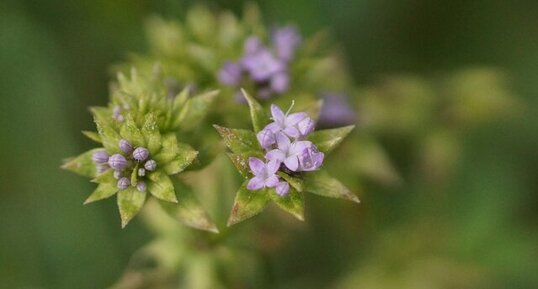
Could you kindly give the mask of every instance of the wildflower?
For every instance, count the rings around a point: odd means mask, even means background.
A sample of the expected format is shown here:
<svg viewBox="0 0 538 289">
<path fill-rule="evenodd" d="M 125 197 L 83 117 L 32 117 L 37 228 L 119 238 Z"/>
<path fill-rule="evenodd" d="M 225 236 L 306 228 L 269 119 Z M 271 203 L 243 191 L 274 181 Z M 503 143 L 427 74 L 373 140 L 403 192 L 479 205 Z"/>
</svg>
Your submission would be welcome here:
<svg viewBox="0 0 538 289">
<path fill-rule="evenodd" d="M 127 160 L 126 159 L 123 155 L 119 154 L 114 154 L 109 158 L 108 163 L 111 168 L 117 171 L 120 171 L 124 169 L 127 164 Z"/>
<path fill-rule="evenodd" d="M 241 64 L 250 75 L 254 81 L 259 82 L 263 82 L 268 80 L 274 75 L 286 69 L 284 63 L 272 55 L 272 53 L 267 49 L 259 49 L 253 53 L 245 55 L 241 61 Z"/>
<path fill-rule="evenodd" d="M 148 171 L 154 171 L 156 169 L 157 165 L 156 161 L 151 159 L 149 160 L 144 164 L 144 168 Z"/>
<path fill-rule="evenodd" d="M 319 122 L 322 126 L 327 127 L 334 127 L 343 125 L 347 125 L 351 124 L 355 122 L 357 117 L 355 113 L 351 107 L 346 96 L 338 94 L 328 94 L 324 96 L 324 104 L 321 110 L 319 118 Z"/>
<path fill-rule="evenodd" d="M 132 152 L 133 148 L 130 143 L 126 140 L 125 139 L 121 139 L 118 144 L 120 149 L 124 152 L 128 154 Z"/>
<path fill-rule="evenodd" d="M 301 37 L 296 28 L 292 26 L 287 26 L 273 30 L 272 36 L 272 40 L 276 50 L 279 58 L 286 61 L 290 61 L 294 56 L 297 49 L 301 42 Z"/>
<path fill-rule="evenodd" d="M 289 170 L 294 171 L 299 171 L 299 155 L 301 155 L 305 149 L 307 149 L 313 145 L 310 141 L 299 141 L 291 142 L 289 138 L 281 133 L 276 134 L 277 148 L 268 152 L 265 156 L 266 159 L 274 161 L 282 162 Z"/>
<path fill-rule="evenodd" d="M 117 183 L 117 187 L 121 190 L 123 190 L 127 189 L 130 185 L 130 180 L 128 178 L 124 177 L 120 179 L 119 179 Z"/>
<path fill-rule="evenodd" d="M 321 166 L 323 162 L 324 158 L 324 153 L 318 151 L 317 147 L 311 143 L 309 144 L 311 145 L 306 148 L 300 153 L 298 157 L 299 161 L 299 171 L 313 171 L 318 170 Z"/>
<path fill-rule="evenodd" d="M 104 150 L 100 150 L 96 152 L 95 152 L 92 157 L 93 162 L 97 163 L 98 164 L 104 164 L 108 162 L 109 156 Z"/>
<path fill-rule="evenodd" d="M 134 150 L 132 155 L 135 160 L 139 161 L 143 161 L 147 159 L 149 155 L 149 151 L 145 148 L 143 147 L 139 147 Z"/>
<path fill-rule="evenodd" d="M 229 61 L 224 64 L 224 65 L 221 69 L 218 74 L 218 78 L 220 82 L 226 85 L 231 86 L 236 86 L 240 84 L 241 80 L 242 73 L 242 69 L 240 65 L 236 63 Z"/>
<path fill-rule="evenodd" d="M 259 159 L 254 157 L 249 157 L 249 166 L 254 176 L 248 183 L 246 187 L 250 190 L 258 190 L 267 187 L 275 187 L 279 182 L 279 178 L 275 173 L 279 170 L 280 163 L 276 161 L 270 161 L 266 163 Z"/>
<path fill-rule="evenodd" d="M 271 111 L 273 122 L 264 128 L 276 133 L 281 131 L 290 137 L 297 138 L 301 136 L 300 130 L 298 129 L 297 125 L 306 118 L 308 117 L 306 113 L 302 112 L 297 113 L 293 113 L 289 115 L 285 114 L 277 105 L 271 104 Z"/>
</svg>

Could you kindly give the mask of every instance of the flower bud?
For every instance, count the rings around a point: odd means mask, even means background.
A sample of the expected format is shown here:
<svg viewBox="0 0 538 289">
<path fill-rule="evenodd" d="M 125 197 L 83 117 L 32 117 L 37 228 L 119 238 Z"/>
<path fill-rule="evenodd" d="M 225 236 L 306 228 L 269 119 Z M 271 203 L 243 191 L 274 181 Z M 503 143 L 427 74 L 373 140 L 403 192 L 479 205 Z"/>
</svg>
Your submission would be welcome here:
<svg viewBox="0 0 538 289">
<path fill-rule="evenodd" d="M 97 173 L 99 174 L 103 173 L 110 168 L 106 165 L 98 165 L 96 168 Z"/>
<path fill-rule="evenodd" d="M 123 155 L 119 154 L 115 154 L 111 156 L 108 161 L 109 166 L 113 169 L 119 171 L 123 170 L 127 164 L 127 161 Z"/>
<path fill-rule="evenodd" d="M 149 155 L 149 151 L 145 148 L 141 147 L 139 147 L 134 150 L 133 154 L 132 154 L 134 159 L 139 161 L 143 161 L 147 159 Z"/>
<path fill-rule="evenodd" d="M 142 181 L 139 181 L 136 186 L 137 190 L 141 192 L 145 192 L 147 188 L 146 183 Z"/>
<path fill-rule="evenodd" d="M 120 179 L 121 177 L 121 171 L 117 170 L 115 171 L 114 171 L 113 175 L 115 179 Z"/>
<path fill-rule="evenodd" d="M 309 117 L 306 117 L 306 118 L 299 122 L 298 125 L 297 124 L 301 136 L 306 136 L 312 132 L 314 131 L 315 125 L 314 121 Z"/>
<path fill-rule="evenodd" d="M 124 177 L 120 179 L 119 179 L 117 183 L 118 188 L 122 190 L 123 190 L 127 189 L 130 185 L 130 180 L 128 178 Z"/>
<path fill-rule="evenodd" d="M 149 160 L 145 163 L 144 168 L 149 171 L 154 171 L 156 169 L 157 165 L 156 161 L 151 159 L 152 160 Z"/>
<path fill-rule="evenodd" d="M 139 168 L 137 174 L 139 174 L 137 175 L 141 177 L 145 176 L 146 172 L 147 171 L 143 168 Z"/>
<path fill-rule="evenodd" d="M 322 164 L 324 159 L 324 155 L 323 153 L 318 151 L 316 146 L 312 144 L 311 146 L 303 150 L 303 151 L 299 156 L 299 171 L 313 171 L 319 169 Z"/>
<path fill-rule="evenodd" d="M 92 160 L 96 163 L 100 164 L 104 164 L 108 162 L 109 156 L 104 150 L 99 150 L 92 155 Z"/>
<path fill-rule="evenodd" d="M 128 154 L 132 152 L 133 149 L 130 143 L 126 140 L 125 139 L 121 139 L 118 145 L 120 149 L 124 152 Z"/>
</svg>

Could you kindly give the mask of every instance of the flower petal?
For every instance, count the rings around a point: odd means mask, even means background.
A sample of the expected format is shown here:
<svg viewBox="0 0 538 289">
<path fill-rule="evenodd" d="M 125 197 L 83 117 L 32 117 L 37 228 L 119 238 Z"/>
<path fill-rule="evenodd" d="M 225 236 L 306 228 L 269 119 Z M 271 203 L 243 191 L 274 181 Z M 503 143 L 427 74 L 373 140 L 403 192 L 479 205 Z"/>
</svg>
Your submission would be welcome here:
<svg viewBox="0 0 538 289">
<path fill-rule="evenodd" d="M 284 162 L 284 163 L 288 169 L 289 169 L 292 171 L 297 171 L 297 170 L 299 166 L 299 162 L 297 156 L 290 156 L 292 157 L 288 157 Z"/>
<path fill-rule="evenodd" d="M 284 196 L 288 193 L 289 189 L 289 184 L 287 182 L 283 181 L 277 184 L 275 188 L 276 188 L 276 193 L 280 196 Z"/>
<path fill-rule="evenodd" d="M 313 146 L 313 143 L 309 141 L 297 141 L 293 143 L 292 143 L 288 152 L 289 155 L 297 155 L 303 153 L 303 151 Z"/>
<path fill-rule="evenodd" d="M 263 188 L 265 183 L 263 179 L 259 177 L 254 177 L 249 181 L 247 185 L 247 189 L 252 190 L 258 190 L 262 188 Z"/>
<path fill-rule="evenodd" d="M 278 170 L 282 161 L 276 160 L 272 160 L 268 162 L 267 167 L 267 173 L 270 174 L 275 174 Z"/>
<path fill-rule="evenodd" d="M 273 175 L 271 176 L 265 180 L 265 186 L 268 187 L 275 187 L 279 182 L 279 180 L 277 176 L 275 175 Z"/>
<path fill-rule="evenodd" d="M 280 133 L 276 134 L 276 140 L 278 148 L 283 151 L 288 151 L 288 150 L 290 147 L 291 142 L 289 138 L 284 134 L 283 133 Z"/>
<path fill-rule="evenodd" d="M 307 114 L 303 112 L 297 112 L 299 113 L 294 113 L 287 116 L 286 119 L 286 123 L 285 121 L 286 126 L 291 126 L 295 125 L 307 117 Z"/>
<path fill-rule="evenodd" d="M 256 176 L 264 174 L 265 170 L 266 170 L 265 163 L 261 160 L 257 158 L 253 157 L 250 157 L 249 160 L 249 166 L 254 175 L 256 175 Z"/>
<path fill-rule="evenodd" d="M 285 160 L 286 156 L 284 152 L 278 149 L 274 149 L 274 150 L 268 152 L 265 156 L 265 158 L 271 161 L 282 162 Z M 269 167 L 269 164 L 268 165 Z"/>
<path fill-rule="evenodd" d="M 274 121 L 278 123 L 283 124 L 285 123 L 286 117 L 282 110 L 277 106 L 277 105 L 273 104 L 271 106 L 271 113 Z"/>
<path fill-rule="evenodd" d="M 296 127 L 292 126 L 287 126 L 283 131 L 284 133 L 290 137 L 297 138 L 300 136 L 300 132 L 299 131 Z"/>
</svg>

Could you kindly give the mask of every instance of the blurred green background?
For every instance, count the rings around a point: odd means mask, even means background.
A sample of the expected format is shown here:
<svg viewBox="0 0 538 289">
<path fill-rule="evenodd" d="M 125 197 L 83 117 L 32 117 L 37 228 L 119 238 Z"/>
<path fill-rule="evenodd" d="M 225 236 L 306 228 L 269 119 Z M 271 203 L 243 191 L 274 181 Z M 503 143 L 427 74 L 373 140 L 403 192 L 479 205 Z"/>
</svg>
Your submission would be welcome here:
<svg viewBox="0 0 538 289">
<path fill-rule="evenodd" d="M 307 224 L 299 229 L 290 228 L 290 237 L 298 240 L 273 260 L 273 284 L 266 288 L 495 288 L 538 288 L 538 129 L 538 1 L 452 1 L 406 0 L 402 1 L 344 0 L 268 0 L 258 2 L 268 21 L 279 23 L 295 22 L 306 35 L 329 26 L 343 51 L 358 86 L 371 86 L 386 75 L 401 74 L 430 77 L 473 66 L 492 66 L 507 74 L 512 91 L 522 107 L 511 117 L 461 133 L 462 156 L 451 179 L 441 186 L 423 184 L 420 177 L 406 173 L 410 156 L 393 140 L 381 140 L 404 180 L 401 185 L 388 187 L 369 184 L 360 206 L 316 199 L 308 200 Z M 79 132 L 93 127 L 87 106 L 106 104 L 110 65 L 124 60 L 128 52 L 145 52 L 143 24 L 147 16 L 157 14 L 167 18 L 182 18 L 188 6 L 201 1 L 177 1 L 121 0 L 115 1 L 3 0 L 0 7 L 0 288 L 104 288 L 114 283 L 121 275 L 133 252 L 151 239 L 152 235 L 136 220 L 124 230 L 120 229 L 115 202 L 109 201 L 83 207 L 82 203 L 93 187 L 84 179 L 60 170 L 61 159 L 92 147 Z M 208 1 L 209 5 L 240 12 L 244 1 Z M 338 218 L 314 213 L 320 210 L 333 211 Z"/>
</svg>

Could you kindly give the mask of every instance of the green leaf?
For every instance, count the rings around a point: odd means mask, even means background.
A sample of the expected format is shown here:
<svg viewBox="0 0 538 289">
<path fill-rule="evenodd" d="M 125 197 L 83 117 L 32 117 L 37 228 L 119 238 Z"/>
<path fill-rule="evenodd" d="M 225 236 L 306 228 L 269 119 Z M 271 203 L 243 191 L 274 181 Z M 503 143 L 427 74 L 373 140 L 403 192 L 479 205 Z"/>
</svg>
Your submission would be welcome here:
<svg viewBox="0 0 538 289">
<path fill-rule="evenodd" d="M 309 135 L 307 139 L 313 142 L 317 146 L 318 150 L 323 151 L 321 152 L 327 153 L 331 151 L 339 145 L 350 132 L 354 129 L 355 125 L 352 125 L 339 128 L 322 130 L 316 131 Z"/>
<path fill-rule="evenodd" d="M 176 155 L 175 159 L 164 165 L 165 172 L 169 175 L 173 175 L 183 171 L 187 167 L 193 163 L 199 153 L 189 145 L 181 143 L 178 143 L 178 152 Z"/>
<path fill-rule="evenodd" d="M 146 193 L 139 191 L 135 188 L 131 186 L 124 190 L 120 190 L 117 194 L 117 202 L 120 214 L 123 229 L 126 226 L 134 216 L 136 216 L 143 206 L 146 198 Z"/>
<path fill-rule="evenodd" d="M 288 194 L 285 196 L 279 196 L 274 191 L 271 195 L 274 202 L 282 209 L 291 214 L 299 220 L 304 221 L 304 198 L 303 194 L 299 192 L 292 187 L 290 187 Z"/>
<path fill-rule="evenodd" d="M 187 85 L 174 99 L 172 105 L 172 110 L 175 111 L 180 111 L 186 103 L 188 99 L 189 95 L 189 91 L 190 89 Z"/>
<path fill-rule="evenodd" d="M 138 127 L 137 126 L 131 114 L 127 114 L 123 123 L 120 129 L 120 134 L 122 138 L 128 140 L 133 147 L 145 146 L 146 145 L 144 137 L 142 133 Z M 116 145 L 117 147 L 117 142 Z"/>
<path fill-rule="evenodd" d="M 303 180 L 300 178 L 291 176 L 283 172 L 280 171 L 276 173 L 287 182 L 296 190 L 300 192 L 303 192 L 304 188 Z"/>
<path fill-rule="evenodd" d="M 323 100 L 320 99 L 311 103 L 305 107 L 298 110 L 298 111 L 302 111 L 306 113 L 311 118 L 316 121 L 319 119 L 319 115 L 321 111 L 323 104 Z"/>
<path fill-rule="evenodd" d="M 113 170 L 108 170 L 97 177 L 95 181 L 98 182 L 98 186 L 94 192 L 85 200 L 84 204 L 88 204 L 96 201 L 108 198 L 115 194 L 119 189 L 118 189 L 116 181 L 113 176 Z"/>
<path fill-rule="evenodd" d="M 111 121 L 111 117 L 108 109 L 99 107 L 95 107 L 91 109 L 94 116 L 94 122 L 96 123 L 97 129 L 99 135 L 103 145 L 108 153 L 120 153 L 121 151 L 118 146 L 119 141 L 121 138 L 120 134 L 115 130 Z"/>
<path fill-rule="evenodd" d="M 258 151 L 261 149 L 258 143 L 256 136 L 253 132 L 249 130 L 237 129 L 233 129 L 214 125 L 215 128 L 222 137 L 226 145 L 232 152 L 237 153 L 244 153 Z"/>
<path fill-rule="evenodd" d="M 149 180 L 148 189 L 151 194 L 157 198 L 164 201 L 176 203 L 178 202 L 175 192 L 173 184 L 169 176 L 165 174 L 161 169 L 152 173 L 148 175 Z"/>
<path fill-rule="evenodd" d="M 160 152 L 152 157 L 157 161 L 158 165 L 165 165 L 174 160 L 177 156 L 179 152 L 179 148 L 176 136 L 172 133 L 170 133 L 162 136 L 162 147 Z"/>
<path fill-rule="evenodd" d="M 262 106 L 243 89 L 241 89 L 242 92 L 249 106 L 253 127 L 255 132 L 258 132 L 262 130 L 270 121 L 270 120 Z"/>
<path fill-rule="evenodd" d="M 93 178 L 97 175 L 96 166 L 92 159 L 93 154 L 98 151 L 104 149 L 100 148 L 101 149 L 93 149 L 73 158 L 66 159 L 61 167 L 63 169 L 68 170 L 80 175 Z"/>
<path fill-rule="evenodd" d="M 248 181 L 245 181 L 237 193 L 234 202 L 231 213 L 228 220 L 227 225 L 230 226 L 234 225 L 258 214 L 264 209 L 271 198 L 270 196 L 271 192 L 267 190 L 263 190 L 251 191 L 246 188 Z"/>
<path fill-rule="evenodd" d="M 168 214 L 186 225 L 190 227 L 215 233 L 219 232 L 216 226 L 211 219 L 204 208 L 201 205 L 199 201 L 195 196 L 191 188 L 185 185 L 179 181 L 174 179 L 173 183 L 179 200 L 178 204 L 160 201 L 159 203 Z"/>
<path fill-rule="evenodd" d="M 97 132 L 89 131 L 82 131 L 83 134 L 90 139 L 98 143 L 100 143 L 102 142 L 100 137 L 98 133 Z"/>
<path fill-rule="evenodd" d="M 358 203 L 360 202 L 357 196 L 354 194 L 339 181 L 336 179 L 330 176 L 323 170 L 318 171 L 305 173 L 303 178 L 304 180 L 304 190 L 308 192 L 322 196 L 349 200 Z"/>
<path fill-rule="evenodd" d="M 152 113 L 150 113 L 145 116 L 145 121 L 142 127 L 141 131 L 146 143 L 147 147 L 151 154 L 156 154 L 161 147 L 161 137 L 157 123 L 156 116 Z"/>
<path fill-rule="evenodd" d="M 187 102 L 183 108 L 179 116 L 174 124 L 179 125 L 181 129 L 187 131 L 195 129 L 199 127 L 200 123 L 205 117 L 219 92 L 220 91 L 216 90 L 199 95 L 189 98 Z"/>
<path fill-rule="evenodd" d="M 249 178 L 251 174 L 250 169 L 248 163 L 248 159 L 251 155 L 243 153 L 241 154 L 227 153 L 228 156 L 234 165 L 240 173 L 244 178 Z"/>
</svg>

